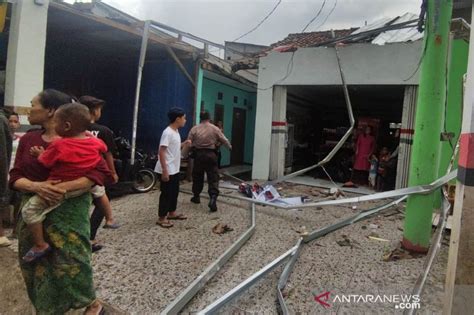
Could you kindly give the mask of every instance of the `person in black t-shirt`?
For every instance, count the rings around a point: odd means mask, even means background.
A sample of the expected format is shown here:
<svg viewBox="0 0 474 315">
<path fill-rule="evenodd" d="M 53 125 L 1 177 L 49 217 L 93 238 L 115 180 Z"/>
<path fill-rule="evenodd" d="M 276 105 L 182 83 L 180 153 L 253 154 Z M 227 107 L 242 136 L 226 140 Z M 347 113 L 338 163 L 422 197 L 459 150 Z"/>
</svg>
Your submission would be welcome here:
<svg viewBox="0 0 474 315">
<path fill-rule="evenodd" d="M 115 169 L 114 162 L 114 156 L 117 149 L 114 140 L 114 134 L 108 127 L 95 123 L 100 119 L 102 110 L 105 105 L 105 101 L 96 98 L 91 96 L 81 96 L 78 101 L 82 104 L 88 107 L 92 118 L 92 123 L 89 131 L 96 137 L 102 140 L 107 146 L 108 150 L 104 157 L 114 179 L 115 184 L 118 180 L 118 176 Z M 94 252 L 102 248 L 95 240 L 97 231 L 105 216 L 105 221 L 104 228 L 115 229 L 121 227 L 114 220 L 109 199 L 105 192 L 105 188 L 104 187 L 102 196 L 98 198 L 94 199 L 95 208 L 91 216 L 91 240 Z"/>
</svg>

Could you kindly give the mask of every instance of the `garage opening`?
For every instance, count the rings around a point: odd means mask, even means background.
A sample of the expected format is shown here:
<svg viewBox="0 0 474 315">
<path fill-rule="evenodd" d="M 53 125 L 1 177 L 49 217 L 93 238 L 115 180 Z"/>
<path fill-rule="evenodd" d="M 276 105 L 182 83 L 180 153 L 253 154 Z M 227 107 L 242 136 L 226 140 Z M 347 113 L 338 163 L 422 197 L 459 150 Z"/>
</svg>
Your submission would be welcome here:
<svg viewBox="0 0 474 315">
<path fill-rule="evenodd" d="M 287 117 L 288 127 L 285 166 L 286 173 L 293 172 L 312 165 L 322 160 L 334 147 L 350 126 L 342 86 L 287 86 Z M 375 139 L 375 151 L 376 157 L 385 146 L 391 152 L 395 151 L 399 144 L 399 133 L 395 130 L 401 126 L 405 86 L 349 86 L 349 92 L 356 122 L 354 133 L 332 160 L 325 168 L 334 181 L 343 183 L 351 179 L 355 153 L 355 147 L 358 136 L 363 133 L 365 126 L 370 125 L 373 129 L 373 135 Z M 322 183 L 330 178 L 320 167 L 305 175 L 320 179 Z"/>
</svg>

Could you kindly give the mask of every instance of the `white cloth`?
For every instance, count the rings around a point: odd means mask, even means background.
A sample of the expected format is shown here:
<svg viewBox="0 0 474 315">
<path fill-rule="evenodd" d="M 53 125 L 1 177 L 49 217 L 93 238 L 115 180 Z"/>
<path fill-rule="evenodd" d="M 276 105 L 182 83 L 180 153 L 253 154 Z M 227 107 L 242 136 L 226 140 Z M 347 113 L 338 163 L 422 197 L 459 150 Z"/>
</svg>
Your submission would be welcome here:
<svg viewBox="0 0 474 315">
<path fill-rule="evenodd" d="M 16 157 L 16 153 L 19 143 L 19 141 L 21 137 L 25 133 L 15 133 L 12 142 L 12 153 L 11 158 L 10 169 L 12 169 L 14 165 L 14 162 Z"/>
<path fill-rule="evenodd" d="M 167 127 L 163 132 L 160 142 L 160 147 L 164 146 L 166 149 L 165 155 L 166 159 L 166 163 L 168 170 L 169 175 L 174 175 L 178 173 L 180 169 L 181 155 L 181 138 L 179 133 L 177 130 L 173 130 L 171 127 Z M 158 161 L 155 167 L 155 172 L 162 174 L 162 169 L 160 159 L 158 157 Z"/>
</svg>

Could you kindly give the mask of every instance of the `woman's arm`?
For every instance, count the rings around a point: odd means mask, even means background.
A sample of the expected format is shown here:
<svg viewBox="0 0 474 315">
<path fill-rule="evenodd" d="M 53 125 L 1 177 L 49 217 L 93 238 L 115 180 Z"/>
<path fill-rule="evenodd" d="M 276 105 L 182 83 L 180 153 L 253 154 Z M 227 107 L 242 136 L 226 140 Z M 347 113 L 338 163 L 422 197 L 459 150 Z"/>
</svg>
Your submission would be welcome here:
<svg viewBox="0 0 474 315">
<path fill-rule="evenodd" d="M 55 202 L 62 200 L 66 192 L 70 191 L 90 188 L 94 183 L 94 182 L 85 177 L 80 178 L 72 181 L 64 182 L 57 180 L 56 181 L 50 180 L 42 182 L 34 182 L 29 180 L 25 178 L 21 178 L 13 183 L 13 188 L 17 190 L 25 192 L 29 192 L 37 194 L 44 199 L 48 201 Z"/>
<path fill-rule="evenodd" d="M 95 183 L 91 180 L 86 177 L 82 177 L 71 181 L 61 182 L 54 185 L 54 186 L 63 190 L 67 192 L 68 191 L 87 189 L 91 188 Z"/>
<path fill-rule="evenodd" d="M 51 202 L 56 202 L 61 200 L 66 192 L 66 190 L 62 188 L 54 185 L 61 181 L 54 181 L 34 182 L 24 177 L 22 177 L 15 181 L 12 185 L 13 188 L 20 191 L 25 192 L 35 193 L 44 199 Z"/>
</svg>

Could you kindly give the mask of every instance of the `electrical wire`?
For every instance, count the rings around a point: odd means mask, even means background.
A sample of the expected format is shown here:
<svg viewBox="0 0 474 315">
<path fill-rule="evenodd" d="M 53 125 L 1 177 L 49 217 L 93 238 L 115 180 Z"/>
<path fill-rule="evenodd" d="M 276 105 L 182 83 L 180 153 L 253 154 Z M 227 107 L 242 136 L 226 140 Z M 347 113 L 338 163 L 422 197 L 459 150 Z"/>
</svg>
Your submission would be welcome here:
<svg viewBox="0 0 474 315">
<path fill-rule="evenodd" d="M 284 77 L 280 79 L 276 82 L 270 86 L 266 88 L 258 88 L 257 86 L 257 90 L 259 90 L 263 91 L 272 89 L 274 85 L 278 85 L 279 84 L 288 78 L 291 74 L 293 70 L 294 66 L 294 58 L 296 50 L 294 52 L 293 50 L 289 61 L 287 65 L 287 71 Z M 315 16 L 308 22 L 300 33 L 304 33 L 304 32 L 320 15 L 327 1 L 328 0 L 324 0 L 320 8 Z M 329 17 L 333 12 L 337 4 L 337 0 L 336 0 L 335 4 L 331 11 L 330 11 L 328 15 L 321 25 L 317 26 L 320 27 L 326 22 Z"/>
<path fill-rule="evenodd" d="M 425 25 L 424 20 L 428 18 L 428 15 L 427 4 L 426 0 L 423 0 L 423 2 L 421 6 L 421 11 L 419 17 L 418 26 L 418 30 L 420 33 L 424 31 L 429 25 L 430 24 L 426 24 L 426 28 Z M 426 52 L 428 44 L 428 40 L 426 38 L 424 41 L 424 45 L 422 55 L 421 55 L 416 68 L 414 72 L 407 78 L 403 80 L 405 82 L 411 80 L 419 70 L 421 66 L 423 60 L 426 54 Z"/>
<path fill-rule="evenodd" d="M 307 29 L 320 15 L 323 10 L 324 7 L 327 1 L 328 0 L 324 0 L 321 7 L 320 8 L 318 12 L 306 25 L 300 33 L 304 33 Z"/>
<path fill-rule="evenodd" d="M 252 29 L 233 40 L 235 42 L 250 34 L 256 30 L 272 15 L 276 10 L 282 2 L 282 0 L 278 0 L 278 1 L 271 11 L 254 27 Z"/>
<path fill-rule="evenodd" d="M 335 0 L 334 6 L 332 8 L 322 23 L 316 27 L 316 29 L 320 29 L 327 21 L 330 16 L 331 16 L 335 9 L 338 3 L 338 0 Z"/>
<path fill-rule="evenodd" d="M 235 42 L 241 39 L 250 34 L 259 28 L 271 15 L 275 12 L 282 2 L 282 0 L 278 0 L 277 2 L 270 12 L 254 27 L 245 33 L 239 36 L 235 39 L 232 41 Z M 209 53 L 215 52 L 218 50 L 214 49 L 216 50 L 209 50 Z"/>
</svg>

